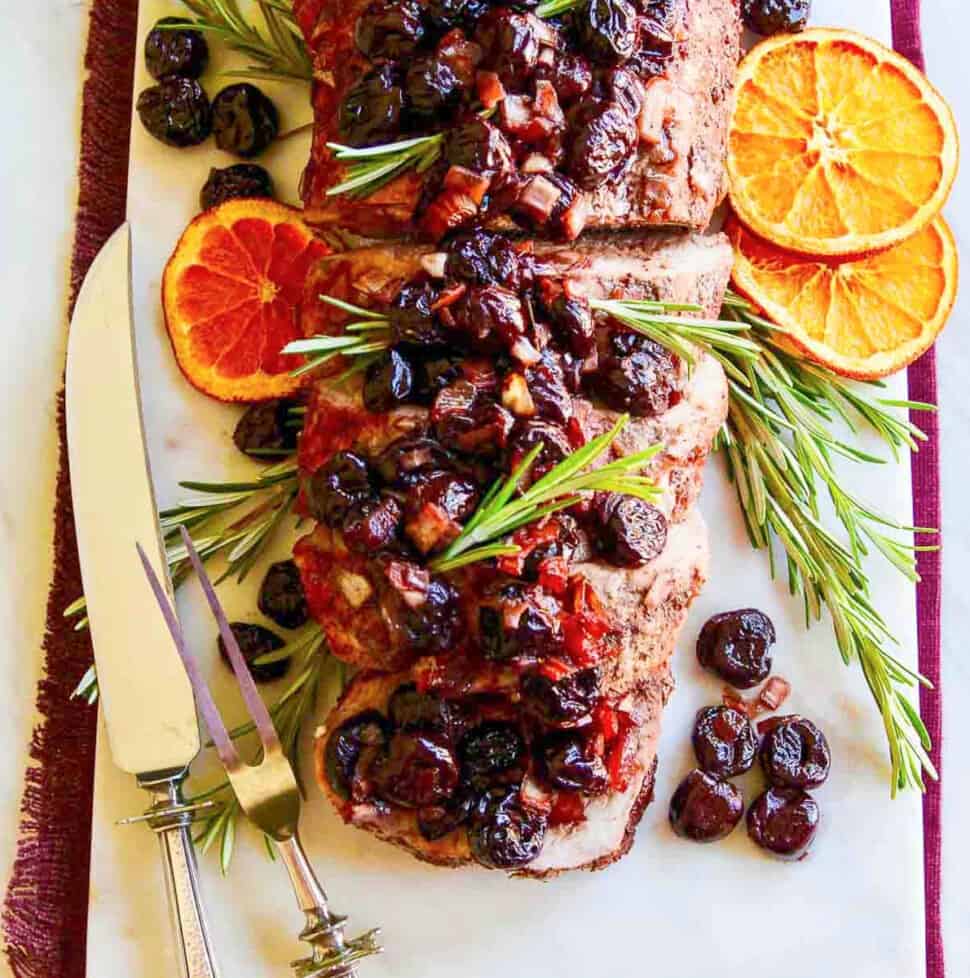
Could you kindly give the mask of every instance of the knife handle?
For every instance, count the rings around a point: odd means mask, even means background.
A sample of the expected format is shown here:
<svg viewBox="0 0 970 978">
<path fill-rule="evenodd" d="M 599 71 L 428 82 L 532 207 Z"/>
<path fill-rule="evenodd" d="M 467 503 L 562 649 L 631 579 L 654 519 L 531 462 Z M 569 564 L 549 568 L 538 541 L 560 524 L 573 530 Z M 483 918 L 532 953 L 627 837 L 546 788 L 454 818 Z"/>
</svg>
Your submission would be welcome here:
<svg viewBox="0 0 970 978">
<path fill-rule="evenodd" d="M 184 803 L 180 787 L 184 774 L 170 780 L 146 785 L 155 797 L 155 802 L 146 814 L 148 823 L 158 836 L 165 868 L 166 886 L 173 925 L 176 936 L 180 978 L 219 978 L 203 906 L 196 858 L 191 836 L 192 812 Z"/>
</svg>

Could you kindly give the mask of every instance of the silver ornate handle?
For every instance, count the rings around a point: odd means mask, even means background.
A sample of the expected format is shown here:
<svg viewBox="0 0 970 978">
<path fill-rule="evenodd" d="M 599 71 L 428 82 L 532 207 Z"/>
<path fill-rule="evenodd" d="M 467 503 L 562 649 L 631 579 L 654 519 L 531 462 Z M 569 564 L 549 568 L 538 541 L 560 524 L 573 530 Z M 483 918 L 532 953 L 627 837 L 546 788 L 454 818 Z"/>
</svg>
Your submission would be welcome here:
<svg viewBox="0 0 970 978">
<path fill-rule="evenodd" d="M 202 902 L 198 871 L 191 835 L 193 812 L 198 806 L 185 805 L 181 790 L 183 773 L 172 778 L 148 783 L 142 779 L 141 785 L 153 793 L 155 802 L 140 820 L 146 821 L 158 836 L 165 868 L 166 886 L 173 925 L 176 937 L 179 971 L 182 978 L 219 978 Z"/>
<path fill-rule="evenodd" d="M 333 913 L 329 908 L 326 895 L 314 872 L 296 832 L 289 838 L 275 840 L 278 851 L 288 872 L 297 902 L 306 917 L 306 924 L 299 937 L 311 946 L 311 956 L 292 963 L 297 978 L 357 978 L 353 964 L 359 959 L 381 951 L 378 941 L 379 930 L 375 929 L 356 938 L 348 939 L 344 933 L 346 917 Z"/>
</svg>

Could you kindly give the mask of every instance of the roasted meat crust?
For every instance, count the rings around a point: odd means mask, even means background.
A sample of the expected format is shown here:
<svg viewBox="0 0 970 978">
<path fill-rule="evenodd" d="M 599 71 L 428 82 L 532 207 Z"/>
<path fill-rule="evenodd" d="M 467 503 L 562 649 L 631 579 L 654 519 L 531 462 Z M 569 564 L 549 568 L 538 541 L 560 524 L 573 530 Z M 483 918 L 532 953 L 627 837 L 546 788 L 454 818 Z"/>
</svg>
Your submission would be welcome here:
<svg viewBox="0 0 970 978">
<path fill-rule="evenodd" d="M 649 116 L 661 121 L 667 143 L 674 153 L 673 161 L 659 166 L 643 154 L 618 185 L 604 185 L 592 192 L 588 228 L 622 228 L 675 225 L 704 230 L 726 191 L 725 159 L 727 127 L 733 104 L 733 89 L 740 49 L 739 0 L 678 0 L 673 31 L 676 47 L 664 78 L 644 79 Z M 369 0 L 296 0 L 294 7 L 314 63 L 313 105 L 316 125 L 311 156 L 303 177 L 302 192 L 308 220 L 322 227 L 339 227 L 374 237 L 396 237 L 414 232 L 414 212 L 423 187 L 422 177 L 408 172 L 364 200 L 326 196 L 326 191 L 342 180 L 346 169 L 335 161 L 326 143 L 339 140 L 337 117 L 343 95 L 369 66 L 354 44 L 354 24 Z"/>
</svg>

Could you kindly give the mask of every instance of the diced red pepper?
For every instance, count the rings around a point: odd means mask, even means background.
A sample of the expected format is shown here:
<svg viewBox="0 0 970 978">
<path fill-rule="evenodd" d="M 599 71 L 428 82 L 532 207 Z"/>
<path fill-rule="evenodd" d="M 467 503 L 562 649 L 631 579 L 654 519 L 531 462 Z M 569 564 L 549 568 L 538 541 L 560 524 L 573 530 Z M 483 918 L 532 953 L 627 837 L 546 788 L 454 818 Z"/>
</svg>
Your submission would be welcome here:
<svg viewBox="0 0 970 978">
<path fill-rule="evenodd" d="M 506 92 L 497 73 L 489 71 L 478 71 L 476 77 L 476 84 L 479 100 L 486 109 L 492 108 L 506 97 Z"/>
<path fill-rule="evenodd" d="M 630 768 L 633 757 L 633 750 L 635 746 L 634 726 L 624 723 L 622 729 L 608 749 L 606 764 L 609 773 L 611 785 L 614 791 L 620 792 L 625 791 L 629 783 Z"/>
<path fill-rule="evenodd" d="M 601 733 L 606 741 L 610 742 L 616 737 L 620 730 L 619 717 L 617 713 L 604 699 L 593 708 L 593 720 L 595 728 Z"/>
<path fill-rule="evenodd" d="M 558 792 L 549 815 L 549 825 L 570 824 L 585 820 L 585 806 L 582 796 L 575 792 Z"/>
<path fill-rule="evenodd" d="M 568 581 L 569 573 L 568 561 L 562 556 L 547 557 L 540 562 L 538 582 L 546 591 L 560 597 L 565 593 Z"/>
<path fill-rule="evenodd" d="M 570 665 L 555 657 L 548 657 L 543 659 L 537 667 L 537 671 L 552 681 L 555 682 L 571 674 L 574 670 Z"/>
</svg>

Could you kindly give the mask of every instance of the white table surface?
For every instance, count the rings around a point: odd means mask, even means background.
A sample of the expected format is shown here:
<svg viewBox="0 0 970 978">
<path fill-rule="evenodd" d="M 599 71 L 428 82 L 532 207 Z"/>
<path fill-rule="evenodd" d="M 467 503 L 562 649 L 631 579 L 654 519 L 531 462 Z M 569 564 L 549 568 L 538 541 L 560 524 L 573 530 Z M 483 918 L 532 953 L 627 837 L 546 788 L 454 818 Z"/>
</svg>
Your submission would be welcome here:
<svg viewBox="0 0 970 978">
<path fill-rule="evenodd" d="M 13 856 L 26 749 L 34 722 L 33 695 L 41 664 L 40 644 L 50 563 L 51 510 L 55 470 L 54 398 L 62 367 L 65 331 L 64 314 L 75 199 L 80 86 L 88 6 L 73 0 L 0 0 L 7 41 L 0 67 L 4 111 L 0 177 L 5 199 L 0 226 L 0 290 L 2 342 L 0 392 L 0 451 L 20 458 L 18 467 L 3 466 L 0 478 L 0 667 L 8 710 L 0 731 L 0 882 L 6 879 Z M 963 747 L 961 723 L 970 706 L 970 669 L 962 640 L 970 604 L 963 582 L 970 573 L 970 535 L 962 504 L 970 469 L 970 401 L 963 392 L 970 369 L 968 345 L 961 336 L 970 306 L 970 292 L 965 290 L 939 347 L 945 545 L 943 635 L 943 681 L 946 689 L 944 749 L 944 923 L 949 975 L 970 975 L 970 927 L 967 922 L 965 881 L 970 861 L 964 814 L 970 807 L 970 753 Z M 926 0 L 924 27 L 930 75 L 954 105 L 963 133 L 970 133 L 970 88 L 966 82 L 966 41 L 970 12 L 961 0 Z M 946 212 L 966 256 L 970 256 L 970 184 L 966 175 L 958 183 Z"/>
</svg>

